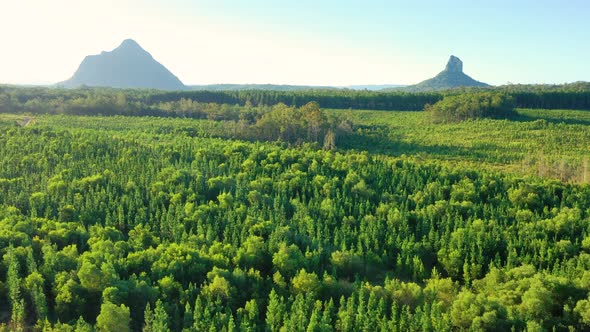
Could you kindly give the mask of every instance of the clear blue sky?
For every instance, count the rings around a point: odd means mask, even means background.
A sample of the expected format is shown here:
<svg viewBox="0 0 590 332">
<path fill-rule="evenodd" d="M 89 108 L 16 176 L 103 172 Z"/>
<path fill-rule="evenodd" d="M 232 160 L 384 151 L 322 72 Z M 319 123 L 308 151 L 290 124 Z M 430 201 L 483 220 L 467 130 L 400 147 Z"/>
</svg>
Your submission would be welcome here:
<svg viewBox="0 0 590 332">
<path fill-rule="evenodd" d="M 238 1 L 206 0 L 20 0 L 1 2 L 0 7 L 0 29 L 3 33 L 0 83 L 33 83 L 62 81 L 70 77 L 85 55 L 113 49 L 125 38 L 133 38 L 187 84 L 232 83 L 257 83 L 335 85 L 364 84 L 412 84 L 433 76 L 443 69 L 449 55 L 453 54 L 463 59 L 465 72 L 476 79 L 496 85 L 508 83 L 559 83 L 590 79 L 590 0 L 496 0 L 416 1 L 284 0 L 280 1 L 258 0 Z"/>
</svg>

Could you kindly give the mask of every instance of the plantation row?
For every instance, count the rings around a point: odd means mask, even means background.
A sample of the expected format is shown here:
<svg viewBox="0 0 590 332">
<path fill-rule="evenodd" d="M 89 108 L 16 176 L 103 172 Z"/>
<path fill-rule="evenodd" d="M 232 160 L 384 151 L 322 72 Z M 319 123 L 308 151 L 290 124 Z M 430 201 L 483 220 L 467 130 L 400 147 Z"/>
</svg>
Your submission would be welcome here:
<svg viewBox="0 0 590 332">
<path fill-rule="evenodd" d="M 286 144 L 212 139 L 211 131 L 223 122 L 180 119 L 110 117 L 43 116 L 22 127 L 14 125 L 19 116 L 0 116 L 0 319 L 5 330 L 82 331 L 239 331 L 381 331 L 522 330 L 590 328 L 590 187 L 464 167 L 351 151 L 325 151 L 315 144 L 292 146 Z"/>
</svg>

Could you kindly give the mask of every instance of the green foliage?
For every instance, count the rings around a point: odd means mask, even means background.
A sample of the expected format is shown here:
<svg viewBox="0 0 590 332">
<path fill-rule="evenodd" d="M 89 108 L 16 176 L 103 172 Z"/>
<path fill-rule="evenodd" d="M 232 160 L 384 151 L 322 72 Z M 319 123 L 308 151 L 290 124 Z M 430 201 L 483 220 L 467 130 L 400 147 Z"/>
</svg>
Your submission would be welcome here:
<svg viewBox="0 0 590 332">
<path fill-rule="evenodd" d="M 277 252 L 273 255 L 272 262 L 275 267 L 282 275 L 286 276 L 293 277 L 297 271 L 299 267 L 303 265 L 304 261 L 304 257 L 300 250 L 298 246 L 293 244 L 288 247 L 285 243 L 281 243 Z"/>
<path fill-rule="evenodd" d="M 590 140 L 584 124 L 548 124 L 487 119 L 455 124 L 432 125 L 422 113 L 358 112 L 350 116 L 353 134 L 332 151 L 323 150 L 319 144 L 287 144 L 290 133 L 313 137 L 308 125 L 288 127 L 279 142 L 219 139 L 210 137 L 211 120 L 126 117 L 39 116 L 34 125 L 14 126 L 15 115 L 0 116 L 0 302 L 0 322 L 6 329 L 84 331 L 92 329 L 111 331 L 235 331 L 239 329 L 257 331 L 395 331 L 567 329 L 587 330 L 590 286 L 590 186 L 504 172 L 526 154 L 544 144 L 556 148 L 554 155 L 582 159 Z M 379 154 L 342 148 L 363 145 L 347 139 L 381 137 L 398 140 L 399 153 Z M 300 109 L 279 105 L 276 109 L 307 125 L 320 118 L 316 104 Z M 579 112 L 553 111 L 545 116 L 582 121 L 588 116 Z M 430 157 L 401 155 L 430 147 Z M 521 115 L 542 116 L 544 111 L 518 110 Z M 471 152 L 432 151 L 447 146 Z M 500 140 L 517 145 L 499 149 Z M 334 111 L 324 113 L 328 119 L 342 115 Z M 427 134 L 433 139 L 415 147 Z M 280 121 L 278 114 L 264 120 Z M 371 152 L 380 151 L 377 145 L 369 147 Z"/>
<path fill-rule="evenodd" d="M 513 173 L 517 173 L 584 183 L 590 183 L 590 155 L 587 148 L 590 143 L 590 132 L 586 129 L 590 122 L 590 111 L 516 109 L 517 114 L 511 119 L 482 119 L 452 123 L 433 123 L 426 112 L 404 112 L 358 111 L 347 113 L 347 118 L 355 124 L 352 133 L 342 137 L 337 144 L 340 149 L 366 150 L 372 152 L 396 157 L 405 156 L 418 162 L 431 161 L 439 165 L 451 166 L 460 164 L 462 168 L 475 169 L 490 169 Z M 328 111 L 328 115 L 341 115 L 342 111 Z M 481 190 L 486 188 L 475 188 Z"/>
<path fill-rule="evenodd" d="M 437 92 L 421 93 L 410 93 L 402 91 L 361 91 L 342 89 L 311 89 L 299 91 L 248 90 L 242 91 L 182 91 L 168 92 L 149 90 L 125 90 L 105 88 L 85 88 L 70 90 L 50 88 L 28 88 L 9 86 L 0 86 L 0 113 L 16 113 L 25 112 L 37 114 L 56 113 L 79 115 L 135 115 L 184 117 L 215 120 L 242 120 L 247 123 L 252 123 L 256 117 L 256 111 L 250 108 L 282 103 L 292 107 L 300 107 L 311 102 L 317 102 L 324 108 L 351 109 L 397 110 L 413 111 L 422 110 L 426 104 L 434 104 L 445 96 L 468 93 L 489 92 L 508 94 L 514 97 L 517 107 L 525 108 L 590 110 L 590 85 L 587 81 L 563 85 L 509 85 L 491 88 L 459 88 Z M 238 111 L 236 107 L 228 105 L 240 105 L 246 108 L 245 112 Z M 224 104 L 221 108 L 217 104 Z M 192 133 L 197 132 L 189 129 Z"/>
<path fill-rule="evenodd" d="M 514 116 L 515 103 L 513 97 L 508 95 L 486 92 L 488 93 L 473 93 L 445 96 L 443 99 L 432 105 L 426 105 L 424 109 L 432 118 L 436 122 L 456 122 L 470 119 L 487 118 L 504 118 Z"/>
<path fill-rule="evenodd" d="M 273 331 L 271 332 L 279 331 L 283 323 L 283 320 L 286 315 L 286 310 L 284 302 L 284 298 L 278 296 L 278 295 L 273 288 L 269 295 L 269 300 L 266 312 L 265 320 L 268 330 Z"/>
<path fill-rule="evenodd" d="M 298 273 L 292 280 L 292 284 L 293 290 L 295 294 L 305 294 L 310 295 L 310 293 L 315 293 L 319 291 L 320 286 L 320 282 L 316 274 L 312 272 L 310 273 L 306 272 L 305 269 L 301 269 Z"/>
<path fill-rule="evenodd" d="M 129 315 L 129 308 L 123 305 L 118 306 L 109 302 L 106 302 L 101 305 L 100 313 L 96 319 L 96 327 L 99 332 L 125 332 L 130 330 L 129 327 L 130 318 Z"/>
<path fill-rule="evenodd" d="M 170 331 L 168 327 L 168 323 L 169 319 L 168 315 L 161 300 L 157 300 L 155 305 L 155 309 L 152 311 L 148 302 L 144 313 L 145 319 L 145 323 L 143 327 L 143 332 L 163 332 Z"/>
</svg>

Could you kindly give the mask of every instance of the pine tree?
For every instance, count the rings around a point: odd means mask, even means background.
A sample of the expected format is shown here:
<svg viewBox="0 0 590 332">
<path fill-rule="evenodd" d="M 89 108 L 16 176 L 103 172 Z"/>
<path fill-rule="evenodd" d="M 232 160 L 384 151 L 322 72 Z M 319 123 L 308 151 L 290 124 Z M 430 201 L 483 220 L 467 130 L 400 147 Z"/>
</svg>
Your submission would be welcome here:
<svg viewBox="0 0 590 332">
<path fill-rule="evenodd" d="M 399 327 L 400 323 L 399 318 L 398 306 L 396 302 L 393 302 L 391 309 L 391 317 L 388 323 L 388 329 L 393 332 L 395 332 L 400 331 Z"/>
<path fill-rule="evenodd" d="M 144 312 L 144 325 L 142 331 L 145 332 L 157 332 L 153 329 L 154 321 L 154 314 L 151 308 L 149 301 L 146 305 Z"/>
<path fill-rule="evenodd" d="M 337 317 L 338 315 L 336 326 L 339 331 L 353 331 L 355 322 L 354 306 L 355 302 L 354 300 L 354 296 L 350 296 L 347 301 L 343 295 L 340 299 L 339 307 Z"/>
<path fill-rule="evenodd" d="M 189 328 L 193 326 L 194 322 L 193 315 L 193 311 L 189 303 L 187 302 L 185 305 L 185 311 L 183 317 L 183 328 Z"/>
<path fill-rule="evenodd" d="M 267 328 L 272 332 L 279 331 L 282 325 L 283 320 L 285 313 L 285 306 L 283 296 L 279 297 L 273 288 L 269 295 L 269 303 L 267 307 L 266 316 L 266 322 Z"/>
<path fill-rule="evenodd" d="M 333 320 L 334 302 L 332 298 L 328 303 L 324 305 L 324 310 L 322 314 L 322 318 L 321 320 L 323 328 L 326 329 L 332 330 L 333 322 Z"/>
<path fill-rule="evenodd" d="M 79 317 L 77 321 L 76 320 L 75 330 L 73 331 L 78 332 L 91 332 L 93 331 L 92 326 L 83 319 L 83 317 Z"/>
<path fill-rule="evenodd" d="M 44 320 L 47 316 L 48 309 L 47 308 L 47 302 L 45 294 L 43 290 L 44 283 L 44 279 L 42 275 L 38 272 L 34 271 L 25 279 L 25 286 L 29 293 L 30 299 L 36 314 L 37 319 Z"/>
<path fill-rule="evenodd" d="M 10 307 L 11 305 L 11 321 L 10 325 L 12 330 L 17 332 L 24 330 L 25 308 L 24 300 L 21 295 L 21 279 L 19 275 L 20 265 L 14 252 L 14 248 L 10 247 L 7 252 L 8 268 L 6 280 L 8 288 Z"/>
<path fill-rule="evenodd" d="M 193 328 L 198 331 L 203 331 L 207 330 L 210 325 L 210 318 L 206 310 L 206 306 L 204 306 L 201 297 L 197 296 L 194 307 L 193 314 L 193 318 L 194 322 L 193 324 Z"/>
<path fill-rule="evenodd" d="M 169 321 L 168 315 L 165 309 L 164 305 L 162 301 L 158 299 L 154 310 L 153 321 L 153 331 L 164 332 L 171 331 L 168 327 Z"/>
<path fill-rule="evenodd" d="M 322 305 L 321 301 L 317 300 L 314 305 L 309 322 L 308 326 L 307 327 L 306 332 L 318 332 L 322 331 L 322 324 L 321 320 L 322 310 Z"/>
</svg>

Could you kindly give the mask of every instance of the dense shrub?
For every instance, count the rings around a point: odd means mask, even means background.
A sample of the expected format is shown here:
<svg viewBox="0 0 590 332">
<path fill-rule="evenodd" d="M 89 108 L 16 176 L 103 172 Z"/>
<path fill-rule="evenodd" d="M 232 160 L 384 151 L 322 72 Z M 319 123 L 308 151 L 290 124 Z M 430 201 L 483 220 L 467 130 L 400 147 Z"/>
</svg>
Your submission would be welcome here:
<svg viewBox="0 0 590 332">
<path fill-rule="evenodd" d="M 483 92 L 485 93 L 475 93 L 447 96 L 440 101 L 432 105 L 426 105 L 424 110 L 430 113 L 434 122 L 457 122 L 469 119 L 484 118 L 496 118 L 509 117 L 513 115 L 515 106 L 514 98 L 508 95 L 495 93 Z"/>
</svg>

